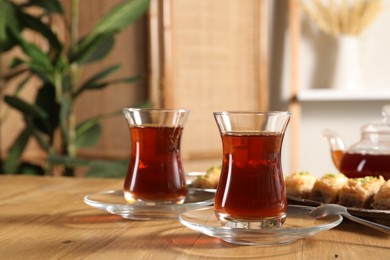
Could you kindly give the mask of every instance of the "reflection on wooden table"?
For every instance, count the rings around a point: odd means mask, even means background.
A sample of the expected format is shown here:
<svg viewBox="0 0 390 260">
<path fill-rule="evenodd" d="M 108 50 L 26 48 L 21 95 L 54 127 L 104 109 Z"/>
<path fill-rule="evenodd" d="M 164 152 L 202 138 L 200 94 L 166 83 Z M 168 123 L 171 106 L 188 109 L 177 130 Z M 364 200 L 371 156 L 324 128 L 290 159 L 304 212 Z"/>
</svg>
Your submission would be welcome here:
<svg viewBox="0 0 390 260">
<path fill-rule="evenodd" d="M 117 179 L 84 179 L 2 175 L 0 179 L 0 250 L 2 259 L 88 259 L 141 259 L 145 258 L 160 259 L 236 258 L 311 259 L 388 259 L 390 255 L 390 244 L 389 236 L 375 230 L 347 221 L 332 230 L 323 232 L 312 237 L 301 239 L 291 244 L 267 247 L 234 245 L 196 232 L 181 225 L 176 219 L 145 221 L 128 220 L 90 207 L 83 202 L 83 197 L 87 194 L 102 190 L 121 189 L 123 182 Z"/>
</svg>

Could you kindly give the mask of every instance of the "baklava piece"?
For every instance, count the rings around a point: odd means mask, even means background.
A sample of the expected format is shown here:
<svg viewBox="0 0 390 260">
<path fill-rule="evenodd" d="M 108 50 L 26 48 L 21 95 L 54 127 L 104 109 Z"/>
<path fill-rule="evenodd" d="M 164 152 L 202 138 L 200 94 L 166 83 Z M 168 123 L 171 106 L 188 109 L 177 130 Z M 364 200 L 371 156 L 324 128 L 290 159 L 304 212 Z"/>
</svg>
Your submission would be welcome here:
<svg viewBox="0 0 390 260">
<path fill-rule="evenodd" d="M 378 192 L 380 188 L 383 184 L 385 182 L 382 176 L 378 177 L 367 176 L 362 178 L 353 178 L 349 179 L 343 187 L 340 192 L 339 200 L 338 204 L 348 207 L 363 208 L 370 208 L 373 201 L 374 195 Z"/>
<path fill-rule="evenodd" d="M 197 188 L 210 189 L 216 189 L 218 184 L 221 172 L 221 166 L 212 166 L 211 168 L 207 169 L 206 174 L 201 176 L 199 176 L 194 180 L 193 185 L 193 186 Z"/>
<path fill-rule="evenodd" d="M 390 210 L 390 179 L 389 179 L 381 186 L 379 190 L 374 196 L 374 200 L 372 204 L 372 206 L 374 209 L 381 210 Z"/>
<path fill-rule="evenodd" d="M 308 172 L 297 172 L 290 175 L 285 178 L 286 191 L 288 196 L 290 196 L 305 199 L 309 199 L 310 197 L 313 186 L 317 178 Z"/>
<path fill-rule="evenodd" d="M 338 201 L 339 195 L 342 188 L 344 186 L 348 179 L 346 176 L 340 173 L 333 174 L 329 173 L 321 177 L 322 178 L 317 179 L 313 187 L 311 195 L 311 199 L 317 201 L 325 203 L 337 203 Z"/>
</svg>

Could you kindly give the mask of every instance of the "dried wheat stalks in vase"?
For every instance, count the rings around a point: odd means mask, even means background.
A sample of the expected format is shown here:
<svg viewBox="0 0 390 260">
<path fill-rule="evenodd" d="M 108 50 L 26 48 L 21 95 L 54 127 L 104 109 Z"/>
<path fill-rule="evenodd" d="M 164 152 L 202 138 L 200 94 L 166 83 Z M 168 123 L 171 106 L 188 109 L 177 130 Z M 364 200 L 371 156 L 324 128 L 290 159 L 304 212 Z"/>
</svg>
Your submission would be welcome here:
<svg viewBox="0 0 390 260">
<path fill-rule="evenodd" d="M 301 2 L 303 11 L 310 17 L 324 33 L 332 35 L 338 35 L 342 34 L 347 35 L 360 35 L 379 14 L 383 8 L 383 0 L 307 0 Z"/>
</svg>

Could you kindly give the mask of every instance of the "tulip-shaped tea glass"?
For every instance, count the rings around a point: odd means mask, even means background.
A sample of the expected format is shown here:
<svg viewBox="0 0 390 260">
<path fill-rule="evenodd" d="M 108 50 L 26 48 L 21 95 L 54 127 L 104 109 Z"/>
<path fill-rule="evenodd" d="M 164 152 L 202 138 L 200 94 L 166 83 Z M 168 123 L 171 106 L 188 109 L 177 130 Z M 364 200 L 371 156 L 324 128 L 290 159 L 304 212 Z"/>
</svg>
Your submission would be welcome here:
<svg viewBox="0 0 390 260">
<path fill-rule="evenodd" d="M 189 110 L 179 109 L 148 109 L 126 108 L 122 110 L 129 126 L 131 141 L 131 155 L 127 174 L 124 184 L 124 195 L 126 200 L 131 203 L 137 203 L 145 205 L 152 205 L 169 204 L 174 203 L 179 204 L 183 202 L 187 193 L 186 181 L 180 154 L 180 150 L 181 138 L 185 122 L 189 114 Z"/>
<path fill-rule="evenodd" d="M 281 151 L 284 133 L 291 116 L 290 112 L 240 112 L 215 112 L 214 117 L 218 126 L 222 140 L 223 152 L 223 157 L 221 175 L 216 193 L 214 206 L 216 215 L 226 226 L 253 229 L 257 229 L 279 227 L 283 224 L 286 217 L 287 201 L 281 162 Z"/>
</svg>

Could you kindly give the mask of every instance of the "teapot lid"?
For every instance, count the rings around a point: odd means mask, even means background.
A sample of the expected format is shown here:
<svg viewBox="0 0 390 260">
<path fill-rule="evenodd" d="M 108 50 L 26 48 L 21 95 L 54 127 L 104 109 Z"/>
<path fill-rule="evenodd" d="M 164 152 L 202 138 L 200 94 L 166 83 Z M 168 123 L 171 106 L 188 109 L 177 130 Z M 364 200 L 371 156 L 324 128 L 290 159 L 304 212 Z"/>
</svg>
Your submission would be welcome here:
<svg viewBox="0 0 390 260">
<path fill-rule="evenodd" d="M 384 105 L 382 109 L 382 120 L 379 120 L 371 122 L 371 123 L 364 126 L 363 125 L 362 132 L 369 133 L 379 133 L 390 134 L 390 105 Z"/>
</svg>

